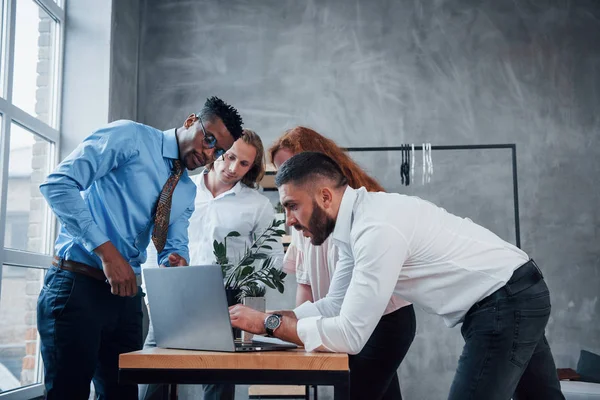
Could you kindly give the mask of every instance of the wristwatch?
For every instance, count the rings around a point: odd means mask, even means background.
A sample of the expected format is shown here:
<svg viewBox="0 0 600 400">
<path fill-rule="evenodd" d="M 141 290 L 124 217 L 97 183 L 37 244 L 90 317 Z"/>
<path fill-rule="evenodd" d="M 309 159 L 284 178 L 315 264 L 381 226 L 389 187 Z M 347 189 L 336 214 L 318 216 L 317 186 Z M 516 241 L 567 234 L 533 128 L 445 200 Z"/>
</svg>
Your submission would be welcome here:
<svg viewBox="0 0 600 400">
<path fill-rule="evenodd" d="M 264 326 L 268 336 L 272 337 L 274 334 L 274 332 L 281 324 L 282 315 L 278 314 L 271 314 L 266 317 L 264 322 Z"/>
</svg>

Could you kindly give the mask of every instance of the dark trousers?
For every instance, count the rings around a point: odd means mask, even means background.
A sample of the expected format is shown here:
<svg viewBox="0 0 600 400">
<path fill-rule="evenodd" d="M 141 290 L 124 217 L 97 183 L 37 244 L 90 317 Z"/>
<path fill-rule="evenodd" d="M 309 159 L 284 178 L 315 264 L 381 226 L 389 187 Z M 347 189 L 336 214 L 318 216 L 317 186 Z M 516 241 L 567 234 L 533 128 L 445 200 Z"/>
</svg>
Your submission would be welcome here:
<svg viewBox="0 0 600 400">
<path fill-rule="evenodd" d="M 350 378 L 350 391 L 352 399 L 361 400 L 367 399 L 372 400 L 397 400 L 402 399 L 397 371 L 415 337 L 416 325 L 415 315 L 413 305 L 408 305 L 382 317 L 365 346 L 359 354 L 349 356 Z"/>
<path fill-rule="evenodd" d="M 461 331 L 466 343 L 459 361 L 458 368 L 450 392 L 449 399 L 454 400 L 486 399 L 485 400 L 563 399 L 554 361 L 544 332 L 551 310 L 549 291 L 537 266 L 531 261 L 517 270 L 507 285 L 472 307 L 466 315 Z"/>
<path fill-rule="evenodd" d="M 48 272 L 38 300 L 37 309 L 38 328 L 41 340 L 41 352 L 45 368 L 45 384 L 48 400 L 61 399 L 88 400 L 90 391 L 90 384 L 92 379 L 99 399 L 120 400 L 137 399 L 137 385 L 118 385 L 118 354 L 142 349 L 142 322 L 141 289 L 134 298 L 121 297 L 112 295 L 109 284 L 90 277 L 52 267 Z"/>
</svg>

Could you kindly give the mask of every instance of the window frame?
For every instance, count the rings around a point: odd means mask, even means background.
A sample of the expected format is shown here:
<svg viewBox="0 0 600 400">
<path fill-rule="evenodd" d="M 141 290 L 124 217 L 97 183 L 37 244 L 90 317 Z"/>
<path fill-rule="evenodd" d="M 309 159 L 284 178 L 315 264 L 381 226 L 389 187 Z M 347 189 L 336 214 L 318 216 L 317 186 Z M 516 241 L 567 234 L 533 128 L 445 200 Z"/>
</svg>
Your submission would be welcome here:
<svg viewBox="0 0 600 400">
<path fill-rule="evenodd" d="M 17 0 L 0 0 L 2 24 L 0 47 L 1 61 L 1 87 L 3 95 L 0 99 L 1 132 L 0 139 L 0 245 L 0 300 L 2 293 L 2 273 L 3 265 L 27 268 L 48 269 L 52 261 L 52 249 L 56 234 L 56 218 L 49 212 L 45 243 L 47 254 L 37 253 L 4 248 L 6 226 L 11 126 L 14 122 L 48 142 L 51 146 L 49 153 L 49 168 L 55 167 L 59 156 L 60 142 L 60 130 L 51 126 L 60 127 L 62 96 L 65 31 L 65 0 L 61 0 L 61 7 L 53 0 L 31 0 L 44 10 L 57 23 L 52 45 L 54 66 L 53 89 L 51 95 L 52 107 L 48 124 L 24 111 L 12 103 L 13 62 L 15 57 L 15 37 Z M 44 383 L 38 383 L 11 390 L 0 394 L 0 399 L 5 400 L 27 399 L 42 396 L 44 392 Z M 37 380 L 43 382 L 42 368 L 38 368 Z M 42 365 L 38 346 L 37 355 L 38 365 Z"/>
</svg>

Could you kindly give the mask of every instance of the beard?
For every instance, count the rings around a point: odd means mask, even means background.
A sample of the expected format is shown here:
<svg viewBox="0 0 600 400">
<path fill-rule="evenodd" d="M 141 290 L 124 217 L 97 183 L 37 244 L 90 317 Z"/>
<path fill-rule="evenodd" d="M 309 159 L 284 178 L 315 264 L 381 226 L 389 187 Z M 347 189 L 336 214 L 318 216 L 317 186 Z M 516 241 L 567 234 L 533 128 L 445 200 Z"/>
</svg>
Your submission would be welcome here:
<svg viewBox="0 0 600 400">
<path fill-rule="evenodd" d="M 335 220 L 327 215 L 324 209 L 319 206 L 315 200 L 313 200 L 313 211 L 309 220 L 306 228 L 298 224 L 293 226 L 295 229 L 300 230 L 304 229 L 311 233 L 311 237 L 310 239 L 312 245 L 321 246 L 333 231 L 335 227 Z"/>
</svg>

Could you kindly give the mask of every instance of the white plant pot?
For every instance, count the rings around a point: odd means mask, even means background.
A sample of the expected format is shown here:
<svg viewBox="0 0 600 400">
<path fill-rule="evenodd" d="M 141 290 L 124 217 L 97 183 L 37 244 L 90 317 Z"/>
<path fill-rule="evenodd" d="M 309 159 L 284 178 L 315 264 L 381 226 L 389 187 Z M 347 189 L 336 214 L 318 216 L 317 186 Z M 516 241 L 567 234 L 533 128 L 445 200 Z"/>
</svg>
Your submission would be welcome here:
<svg viewBox="0 0 600 400">
<path fill-rule="evenodd" d="M 244 297 L 242 301 L 243 305 L 247 306 L 255 310 L 262 312 L 266 312 L 266 298 L 264 297 Z"/>
<path fill-rule="evenodd" d="M 242 304 L 255 310 L 262 312 L 266 312 L 266 297 L 243 297 Z M 254 335 L 248 332 L 242 331 L 242 341 L 251 341 Z"/>
</svg>

